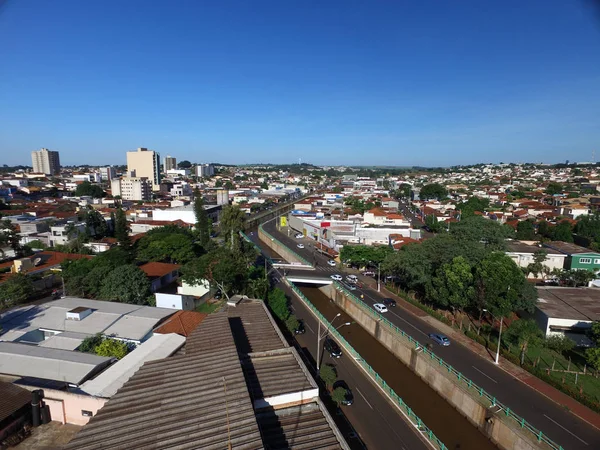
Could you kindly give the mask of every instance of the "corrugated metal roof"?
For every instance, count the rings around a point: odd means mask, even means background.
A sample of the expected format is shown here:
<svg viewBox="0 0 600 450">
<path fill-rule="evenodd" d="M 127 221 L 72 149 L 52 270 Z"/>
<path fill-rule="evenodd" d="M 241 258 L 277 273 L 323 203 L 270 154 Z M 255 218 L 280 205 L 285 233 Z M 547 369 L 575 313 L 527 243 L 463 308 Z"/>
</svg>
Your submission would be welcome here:
<svg viewBox="0 0 600 450">
<path fill-rule="evenodd" d="M 17 376 L 37 378 L 79 384 L 109 364 L 112 358 L 102 357 L 85 353 L 76 352 L 11 342 L 0 342 L 0 373 Z"/>
<path fill-rule="evenodd" d="M 31 392 L 25 389 L 11 383 L 0 381 L 0 405 L 0 422 L 23 407 L 31 401 Z"/>
<path fill-rule="evenodd" d="M 171 355 L 184 344 L 185 338 L 176 334 L 166 334 L 162 335 L 155 335 L 139 346 L 132 352 L 100 374 L 96 378 L 87 381 L 80 386 L 81 390 L 93 396 L 106 397 L 112 397 L 135 373 L 145 362 L 157 360 L 165 358 Z"/>
<path fill-rule="evenodd" d="M 246 299 L 234 306 L 228 306 L 227 311 L 232 332 L 239 352 L 245 354 L 256 352 L 260 352 L 284 348 L 288 346 L 285 340 L 276 326 L 266 308 L 263 301 L 259 300 Z"/>
</svg>

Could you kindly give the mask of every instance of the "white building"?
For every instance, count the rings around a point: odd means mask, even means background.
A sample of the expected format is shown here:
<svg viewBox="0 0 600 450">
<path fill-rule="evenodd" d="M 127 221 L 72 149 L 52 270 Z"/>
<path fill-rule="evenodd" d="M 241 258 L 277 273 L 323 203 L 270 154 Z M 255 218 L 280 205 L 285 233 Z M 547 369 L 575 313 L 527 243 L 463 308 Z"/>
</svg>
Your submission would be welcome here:
<svg viewBox="0 0 600 450">
<path fill-rule="evenodd" d="M 549 271 L 556 269 L 563 269 L 565 266 L 565 262 L 567 255 L 550 248 L 544 247 L 540 247 L 533 242 L 527 241 L 507 241 L 508 250 L 506 253 L 519 267 L 524 268 L 535 262 L 534 257 L 535 252 L 542 250 L 546 253 L 546 258 L 541 265 Z M 528 278 L 532 278 L 536 275 L 532 273 L 528 274 Z M 543 274 L 538 274 L 538 277 L 542 277 Z"/>
<path fill-rule="evenodd" d="M 193 190 L 189 183 L 185 182 L 180 182 L 182 183 L 175 184 L 170 190 L 170 195 L 174 197 L 191 196 L 193 192 Z"/>
<path fill-rule="evenodd" d="M 59 151 L 51 151 L 43 147 L 40 151 L 32 151 L 31 155 L 32 157 L 32 161 L 33 171 L 37 173 L 43 173 L 49 175 L 55 175 L 60 173 L 60 166 Z"/>
<path fill-rule="evenodd" d="M 150 200 L 152 196 L 151 191 L 152 187 L 150 181 L 144 177 L 124 177 L 111 180 L 111 190 L 113 197 L 120 196 L 123 200 L 140 201 L 146 201 Z"/>
<path fill-rule="evenodd" d="M 113 166 L 108 166 L 106 167 L 102 167 L 99 169 L 101 178 L 102 181 L 109 182 L 116 177 L 116 172 Z"/>
<path fill-rule="evenodd" d="M 57 245 L 64 245 L 75 239 L 78 235 L 83 233 L 85 230 L 85 223 L 72 223 L 74 222 L 61 225 L 51 226 L 50 228 L 49 243 L 50 247 L 54 247 Z M 69 236 L 69 230 L 71 227 L 73 224 L 73 232 Z"/>
<path fill-rule="evenodd" d="M 363 218 L 365 224 L 369 224 L 379 226 L 395 226 L 410 227 L 411 223 L 401 215 L 396 213 L 389 213 L 379 208 L 374 208 L 365 212 Z"/>
<path fill-rule="evenodd" d="M 214 175 L 214 166 L 211 164 L 200 164 L 196 166 L 196 176 L 201 177 L 209 177 Z"/>
</svg>

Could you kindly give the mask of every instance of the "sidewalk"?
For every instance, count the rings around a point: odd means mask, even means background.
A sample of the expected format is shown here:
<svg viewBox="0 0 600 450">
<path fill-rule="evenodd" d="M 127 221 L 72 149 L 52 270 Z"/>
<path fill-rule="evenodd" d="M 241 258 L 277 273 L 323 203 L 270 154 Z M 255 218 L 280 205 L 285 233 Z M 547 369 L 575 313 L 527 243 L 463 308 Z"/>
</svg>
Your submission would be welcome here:
<svg viewBox="0 0 600 450">
<path fill-rule="evenodd" d="M 600 430 L 600 415 L 596 413 L 587 407 L 518 366 L 500 356 L 498 367 L 557 404 L 568 408 L 570 412 L 596 428 Z M 381 293 L 396 300 L 398 305 L 448 336 L 484 359 L 495 360 L 495 354 L 491 354 L 489 350 L 477 342 L 471 339 L 459 331 L 439 321 L 417 307 L 387 289 L 382 284 Z M 369 277 L 361 277 L 364 283 L 370 287 L 376 289 L 377 281 Z"/>
</svg>

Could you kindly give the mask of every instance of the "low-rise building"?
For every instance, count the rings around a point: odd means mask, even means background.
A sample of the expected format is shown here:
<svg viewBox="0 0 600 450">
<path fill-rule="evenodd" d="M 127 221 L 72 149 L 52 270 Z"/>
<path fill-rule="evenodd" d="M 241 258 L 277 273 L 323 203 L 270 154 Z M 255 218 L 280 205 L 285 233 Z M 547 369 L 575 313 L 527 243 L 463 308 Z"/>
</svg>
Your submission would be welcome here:
<svg viewBox="0 0 600 450">
<path fill-rule="evenodd" d="M 555 250 L 567 256 L 564 269 L 582 269 L 594 272 L 600 271 L 600 254 L 575 244 L 561 241 L 552 241 L 542 244 L 547 248 Z"/>
<path fill-rule="evenodd" d="M 152 199 L 152 182 L 147 179 L 149 178 L 141 177 L 123 177 L 111 180 L 111 190 L 113 197 L 120 196 L 123 200 L 136 201 L 147 201 Z"/>
<path fill-rule="evenodd" d="M 525 268 L 530 264 L 534 263 L 534 257 L 537 252 L 544 252 L 546 255 L 542 265 L 548 273 L 554 269 L 564 269 L 567 255 L 548 247 L 544 247 L 540 244 L 536 242 L 526 241 L 507 241 L 508 250 L 506 253 L 520 268 Z M 529 273 L 527 277 L 535 277 L 535 274 Z M 541 272 L 538 276 L 544 276 Z"/>
</svg>

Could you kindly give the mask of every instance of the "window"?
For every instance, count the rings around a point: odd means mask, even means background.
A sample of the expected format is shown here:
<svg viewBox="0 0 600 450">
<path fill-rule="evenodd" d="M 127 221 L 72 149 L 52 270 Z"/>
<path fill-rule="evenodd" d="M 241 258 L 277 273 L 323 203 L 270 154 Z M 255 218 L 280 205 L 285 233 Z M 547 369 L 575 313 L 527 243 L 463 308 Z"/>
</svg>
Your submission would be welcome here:
<svg viewBox="0 0 600 450">
<path fill-rule="evenodd" d="M 582 264 L 590 264 L 592 260 L 590 259 L 592 258 L 580 258 L 579 262 Z"/>
<path fill-rule="evenodd" d="M 88 417 L 92 417 L 93 415 L 94 414 L 90 411 L 86 410 L 81 410 L 82 417 L 83 416 Z"/>
<path fill-rule="evenodd" d="M 596 258 L 595 260 L 594 258 L 594 264 L 600 264 L 600 258 Z"/>
</svg>

